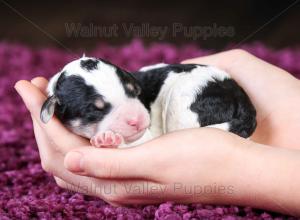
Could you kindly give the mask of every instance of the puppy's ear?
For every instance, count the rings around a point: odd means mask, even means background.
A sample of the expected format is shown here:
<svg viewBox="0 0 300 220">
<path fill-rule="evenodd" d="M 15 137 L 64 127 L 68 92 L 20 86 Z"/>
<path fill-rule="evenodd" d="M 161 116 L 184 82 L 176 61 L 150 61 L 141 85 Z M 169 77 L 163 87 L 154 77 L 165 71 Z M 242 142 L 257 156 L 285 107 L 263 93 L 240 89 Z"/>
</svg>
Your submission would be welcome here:
<svg viewBox="0 0 300 220">
<path fill-rule="evenodd" d="M 49 97 L 48 97 L 46 101 L 43 103 L 40 114 L 40 118 L 43 123 L 47 123 L 53 116 L 55 111 L 56 104 L 58 103 L 58 99 L 53 95 Z"/>
</svg>

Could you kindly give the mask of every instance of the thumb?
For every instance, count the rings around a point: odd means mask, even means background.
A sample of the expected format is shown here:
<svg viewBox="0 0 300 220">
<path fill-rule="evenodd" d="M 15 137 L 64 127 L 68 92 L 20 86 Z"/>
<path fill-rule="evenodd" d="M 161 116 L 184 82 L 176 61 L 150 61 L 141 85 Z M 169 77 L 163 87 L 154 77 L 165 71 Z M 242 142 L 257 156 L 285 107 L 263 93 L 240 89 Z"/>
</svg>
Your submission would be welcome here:
<svg viewBox="0 0 300 220">
<path fill-rule="evenodd" d="M 45 94 L 39 89 L 42 85 L 40 83 L 38 79 L 34 79 L 32 83 L 24 80 L 21 80 L 16 83 L 15 87 L 18 93 L 21 97 L 24 103 L 31 114 L 31 115 L 39 125 L 45 132 L 50 139 L 58 146 L 62 146 L 61 151 L 64 152 L 68 150 L 74 146 L 81 146 L 87 144 L 87 140 L 72 133 L 62 125 L 60 121 L 54 116 L 47 124 L 43 123 L 40 119 L 40 111 L 44 102 L 46 98 Z M 34 85 L 38 83 L 38 86 Z"/>
<path fill-rule="evenodd" d="M 245 57 L 249 60 L 252 55 L 245 51 L 240 49 L 233 49 L 228 51 L 220 52 L 215 54 L 194 58 L 182 61 L 181 63 L 185 64 L 194 63 L 199 64 L 210 65 L 215 66 L 227 71 L 231 72 L 230 70 L 232 66 L 233 63 L 240 59 Z"/>
<path fill-rule="evenodd" d="M 147 158 L 142 155 L 149 155 L 141 151 L 140 147 L 135 147 L 123 149 L 118 149 L 96 148 L 88 146 L 85 147 L 77 148 L 67 153 L 64 160 L 64 166 L 70 171 L 77 174 L 87 176 L 98 178 L 118 179 L 141 178 L 146 179 L 150 177 L 152 172 L 151 157 Z"/>
</svg>

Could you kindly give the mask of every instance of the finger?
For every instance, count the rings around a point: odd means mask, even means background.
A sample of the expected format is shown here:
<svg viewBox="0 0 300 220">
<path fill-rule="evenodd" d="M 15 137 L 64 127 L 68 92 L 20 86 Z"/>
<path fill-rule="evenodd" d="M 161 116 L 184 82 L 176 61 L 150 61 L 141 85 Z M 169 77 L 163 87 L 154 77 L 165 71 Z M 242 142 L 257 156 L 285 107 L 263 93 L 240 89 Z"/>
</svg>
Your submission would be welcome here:
<svg viewBox="0 0 300 220">
<path fill-rule="evenodd" d="M 40 126 L 34 117 L 32 117 L 33 127 L 34 133 L 38 148 L 39 148 L 40 156 L 42 161 L 51 156 L 51 149 L 53 152 L 53 148 L 52 150 L 50 144 L 51 143 L 45 132 Z M 36 87 L 40 89 L 41 92 L 45 92 L 43 93 L 46 94 L 46 90 L 48 82 L 45 78 L 41 77 L 35 77 L 35 78 L 31 80 L 31 83 L 35 85 Z"/>
<path fill-rule="evenodd" d="M 81 193 L 85 195 L 93 196 L 97 196 L 109 204 L 113 206 L 129 205 L 138 204 L 155 204 L 166 200 L 165 195 L 162 194 L 161 191 L 154 191 L 147 195 L 141 191 L 135 190 L 129 191 L 130 188 L 141 188 L 145 185 L 145 181 L 119 181 L 119 182 L 108 180 L 110 181 L 103 181 L 104 183 L 96 181 L 91 180 L 90 182 L 86 182 L 86 184 L 82 184 L 82 180 L 80 183 L 72 182 L 68 182 L 58 177 L 54 176 L 54 178 L 58 186 L 69 191 Z M 163 187 L 159 184 L 150 182 L 146 182 L 148 187 L 157 189 Z M 104 189 L 102 190 L 96 190 L 98 189 Z"/>
<path fill-rule="evenodd" d="M 230 51 L 226 51 L 218 53 L 211 55 L 189 59 L 182 61 L 183 64 L 195 63 L 198 64 L 210 65 L 215 66 L 227 71 L 231 68 L 234 62 L 237 62 L 237 58 L 241 58 L 243 53 L 243 55 L 248 54 L 246 55 L 252 56 L 246 52 L 244 52 L 241 50 L 228 50 Z"/>
<path fill-rule="evenodd" d="M 42 150 L 47 149 L 49 144 L 49 140 L 46 134 L 42 128 L 40 126 L 34 117 L 32 117 L 33 127 L 35 136 L 38 146 L 43 146 L 44 149 L 39 149 Z M 38 88 L 39 88 L 42 93 L 46 96 L 46 91 L 48 83 L 48 80 L 43 77 L 36 77 L 31 80 L 32 81 L 30 82 Z M 46 152 L 49 153 L 49 152 L 50 151 Z"/>
<path fill-rule="evenodd" d="M 147 160 L 144 156 L 146 152 L 142 153 L 141 147 L 137 147 L 124 149 L 106 149 L 87 147 L 81 147 L 83 148 L 78 148 L 66 154 L 64 161 L 65 167 L 70 171 L 76 173 L 80 175 L 89 176 L 99 178 L 119 179 L 138 178 L 146 179 L 152 177 L 152 169 L 151 160 Z M 151 152 L 149 151 L 147 155 L 148 158 L 151 158 Z"/>
<path fill-rule="evenodd" d="M 39 125 L 35 119 L 36 118 L 32 117 L 33 124 L 33 128 L 35 137 L 39 151 L 39 152 L 41 159 L 42 162 L 52 158 L 53 152 L 56 150 L 52 148 L 50 144 L 51 142 L 48 137 L 44 131 Z"/>
<path fill-rule="evenodd" d="M 31 80 L 31 83 L 35 85 L 38 89 L 39 88 L 42 93 L 46 96 L 47 96 L 46 89 L 47 89 L 48 81 L 48 80 L 43 77 L 35 77 L 35 78 Z"/>
<path fill-rule="evenodd" d="M 87 140 L 76 135 L 67 130 L 60 122 L 55 116 L 45 125 L 40 119 L 40 111 L 43 104 L 46 98 L 44 94 L 35 86 L 31 83 L 25 80 L 21 80 L 14 86 L 22 98 L 27 108 L 40 126 L 45 132 L 49 138 L 54 141 L 57 146 L 61 146 L 61 151 L 66 152 L 72 148 L 84 145 L 89 145 Z"/>
<path fill-rule="evenodd" d="M 83 186 L 79 184 L 76 184 L 72 182 L 67 182 L 61 178 L 56 176 L 54 176 L 54 178 L 58 186 L 65 189 L 69 191 L 78 192 L 87 195 L 94 196 L 96 196 L 92 194 L 91 190 L 88 190 L 88 188 Z"/>
<path fill-rule="evenodd" d="M 253 80 L 261 81 L 266 80 L 270 81 L 273 80 L 275 81 L 279 79 L 283 80 L 287 78 L 292 79 L 293 77 L 285 71 L 258 58 L 254 56 L 246 51 L 239 49 L 235 49 L 222 52 L 211 55 L 185 60 L 182 63 L 186 64 L 191 63 L 203 64 L 215 66 L 227 71 L 235 78 L 242 82 L 245 80 L 252 80 L 251 84 L 255 84 Z"/>
<path fill-rule="evenodd" d="M 98 196 L 107 203 L 113 206 L 119 206 L 121 205 L 115 202 L 112 202 L 108 200 L 102 195 L 98 193 L 99 194 L 94 194 L 96 193 L 95 190 L 91 189 L 88 189 L 90 188 L 84 185 L 86 184 L 82 184 L 82 182 L 78 184 L 72 182 L 68 182 L 56 176 L 54 176 L 55 181 L 59 187 L 69 191 L 81 193 L 85 195 L 94 196 Z M 112 187 L 107 184 L 108 185 L 98 185 L 96 186 L 100 188 L 102 187 L 110 189 Z M 91 182 L 86 185 L 90 185 L 89 186 L 93 185 L 92 180 Z"/>
</svg>

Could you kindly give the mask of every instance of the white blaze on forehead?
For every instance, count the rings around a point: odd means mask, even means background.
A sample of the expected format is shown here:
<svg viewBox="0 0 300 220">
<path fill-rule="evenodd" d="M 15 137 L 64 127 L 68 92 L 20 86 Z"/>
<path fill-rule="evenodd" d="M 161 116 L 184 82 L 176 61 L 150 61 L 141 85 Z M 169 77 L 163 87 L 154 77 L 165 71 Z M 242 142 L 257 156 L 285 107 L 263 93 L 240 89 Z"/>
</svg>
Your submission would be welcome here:
<svg viewBox="0 0 300 220">
<path fill-rule="evenodd" d="M 98 64 L 98 69 L 97 69 L 90 73 L 85 71 L 83 71 L 83 77 L 88 85 L 92 85 L 104 98 L 104 99 L 112 104 L 116 104 L 116 105 L 120 103 L 124 100 L 127 99 L 124 88 L 116 72 L 116 68 L 112 66 L 107 64 L 100 61 Z"/>
<path fill-rule="evenodd" d="M 118 76 L 117 75 L 115 67 L 105 63 L 99 60 L 98 64 L 97 69 L 92 70 L 88 71 L 81 67 L 80 62 L 83 60 L 94 59 L 96 58 L 84 57 L 77 60 L 71 62 L 64 67 L 62 71 L 54 76 L 51 80 L 48 87 L 49 95 L 52 95 L 54 87 L 58 78 L 62 72 L 65 72 L 66 76 L 70 76 L 74 75 L 81 76 L 85 80 L 86 84 L 94 87 L 98 93 L 102 95 L 106 101 L 111 103 L 117 105 L 127 99 L 124 88 Z"/>
</svg>

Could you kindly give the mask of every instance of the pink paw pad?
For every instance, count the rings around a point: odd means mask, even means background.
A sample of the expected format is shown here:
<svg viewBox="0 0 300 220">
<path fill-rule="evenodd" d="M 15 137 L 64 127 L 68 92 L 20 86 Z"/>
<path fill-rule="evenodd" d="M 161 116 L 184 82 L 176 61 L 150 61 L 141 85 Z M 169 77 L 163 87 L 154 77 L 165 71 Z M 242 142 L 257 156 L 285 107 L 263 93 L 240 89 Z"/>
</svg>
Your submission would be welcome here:
<svg viewBox="0 0 300 220">
<path fill-rule="evenodd" d="M 111 131 L 105 131 L 107 132 L 102 132 L 97 134 L 93 137 L 91 138 L 90 142 L 93 146 L 98 147 L 103 147 L 112 148 L 117 147 L 121 144 L 122 144 L 123 139 L 121 135 L 120 134 L 114 133 Z"/>
</svg>

